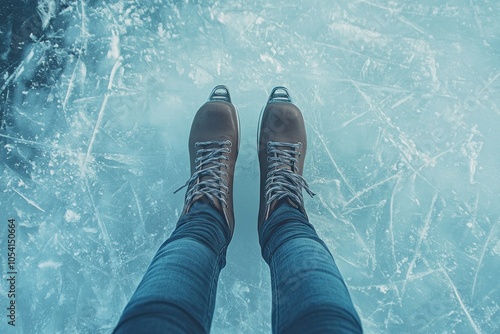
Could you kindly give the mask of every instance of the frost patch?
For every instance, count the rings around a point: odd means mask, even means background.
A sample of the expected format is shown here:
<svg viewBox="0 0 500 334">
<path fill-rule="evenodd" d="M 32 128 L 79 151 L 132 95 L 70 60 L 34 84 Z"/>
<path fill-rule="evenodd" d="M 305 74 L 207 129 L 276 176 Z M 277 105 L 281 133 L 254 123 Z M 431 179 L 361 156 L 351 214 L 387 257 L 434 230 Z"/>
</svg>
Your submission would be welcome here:
<svg viewBox="0 0 500 334">
<path fill-rule="evenodd" d="M 390 290 L 389 289 L 386 285 L 381 285 L 383 286 L 377 286 L 377 290 L 382 293 L 384 294 L 388 294 L 386 293 Z"/>
<path fill-rule="evenodd" d="M 270 55 L 267 53 L 263 54 L 261 54 L 260 57 L 261 61 L 269 63 L 275 66 L 276 68 L 276 73 L 282 73 L 283 71 L 283 67 L 280 62 L 275 59 Z"/>
<path fill-rule="evenodd" d="M 79 221 L 81 217 L 78 213 L 76 213 L 73 211 L 69 209 L 68 209 L 65 214 L 64 217 L 66 221 L 66 222 L 70 223 L 74 223 Z"/>
<path fill-rule="evenodd" d="M 118 59 L 120 56 L 120 41 L 119 34 L 113 30 L 112 31 L 112 36 L 110 45 L 110 49 L 107 54 L 107 58 L 116 59 Z"/>
<path fill-rule="evenodd" d="M 201 85 L 208 84 L 213 82 L 213 77 L 206 71 L 200 68 L 196 68 L 189 73 L 189 78 L 191 78 L 196 85 Z"/>
<path fill-rule="evenodd" d="M 500 256 L 500 241 L 497 241 L 497 242 L 493 248 L 493 253 Z"/>
<path fill-rule="evenodd" d="M 37 11 L 42 22 L 42 28 L 45 29 L 49 24 L 51 19 L 55 17 L 56 15 L 57 5 L 55 1 L 53 0 L 41 0 L 40 2 L 39 0 L 37 7 Z"/>
<path fill-rule="evenodd" d="M 83 230 L 84 232 L 91 233 L 97 233 L 97 229 L 95 228 L 84 227 Z"/>
<path fill-rule="evenodd" d="M 240 282 L 237 282 L 233 284 L 231 291 L 232 292 L 234 296 L 238 297 L 243 300 L 248 300 L 248 298 L 246 296 L 250 291 L 249 287 L 246 285 L 241 284 Z"/>
<path fill-rule="evenodd" d="M 62 264 L 60 262 L 56 262 L 51 260 L 43 262 L 42 262 L 38 264 L 38 268 L 44 269 L 47 268 L 55 269 L 59 268 Z"/>
<path fill-rule="evenodd" d="M 346 23 L 339 23 L 335 22 L 331 24 L 328 27 L 336 33 L 341 35 L 345 38 L 358 42 L 381 42 L 385 43 L 386 40 L 380 33 L 365 29 Z"/>
</svg>

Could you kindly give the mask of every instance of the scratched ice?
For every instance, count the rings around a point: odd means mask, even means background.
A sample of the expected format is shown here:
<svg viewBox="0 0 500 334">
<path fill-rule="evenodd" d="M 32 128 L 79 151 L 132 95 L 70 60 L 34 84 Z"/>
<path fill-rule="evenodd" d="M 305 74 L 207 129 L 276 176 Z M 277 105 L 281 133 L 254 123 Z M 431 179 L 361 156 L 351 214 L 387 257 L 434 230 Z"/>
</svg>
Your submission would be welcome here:
<svg viewBox="0 0 500 334">
<path fill-rule="evenodd" d="M 242 121 L 242 141 L 235 182 L 236 233 L 228 253 L 228 263 L 221 275 L 213 324 L 213 333 L 270 333 L 271 288 L 268 269 L 260 255 L 256 231 L 258 166 L 255 146 L 258 114 L 272 87 L 285 84 L 304 113 L 310 142 L 305 174 L 317 196 L 306 201 L 309 217 L 333 253 L 347 283 L 367 333 L 498 333 L 500 329 L 500 143 L 500 2 L 493 0 L 445 1 L 376 0 L 252 1 L 79 1 L 30 0 L 1 5 L 1 193 L 1 269 L 6 272 L 6 219 L 14 216 L 18 222 L 17 333 L 109 333 L 160 244 L 172 232 L 182 206 L 183 196 L 172 192 L 188 178 L 187 138 L 192 117 L 215 84 L 228 84 Z M 0 333 L 9 330 L 5 319 L 6 283 L 2 279 L 0 301 L 2 311 Z"/>
</svg>

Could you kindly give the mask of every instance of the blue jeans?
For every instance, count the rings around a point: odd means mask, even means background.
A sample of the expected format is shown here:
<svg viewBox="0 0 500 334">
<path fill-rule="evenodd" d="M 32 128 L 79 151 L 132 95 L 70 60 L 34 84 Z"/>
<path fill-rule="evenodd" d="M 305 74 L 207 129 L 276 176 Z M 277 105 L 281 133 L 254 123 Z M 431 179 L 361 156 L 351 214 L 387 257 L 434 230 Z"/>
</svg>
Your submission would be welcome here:
<svg viewBox="0 0 500 334">
<path fill-rule="evenodd" d="M 181 217 L 171 237 L 161 245 L 145 275 L 124 311 L 113 333 L 209 333 L 214 310 L 217 284 L 220 271 L 225 265 L 226 248 L 230 240 L 229 229 L 219 212 L 210 205 L 198 202 L 194 204 L 189 213 Z M 300 211 L 285 203 L 279 206 L 264 224 L 259 234 L 262 253 L 271 270 L 273 305 L 272 309 L 273 333 L 362 333 L 361 322 L 355 310 L 345 284 L 332 256 L 307 219 Z"/>
</svg>

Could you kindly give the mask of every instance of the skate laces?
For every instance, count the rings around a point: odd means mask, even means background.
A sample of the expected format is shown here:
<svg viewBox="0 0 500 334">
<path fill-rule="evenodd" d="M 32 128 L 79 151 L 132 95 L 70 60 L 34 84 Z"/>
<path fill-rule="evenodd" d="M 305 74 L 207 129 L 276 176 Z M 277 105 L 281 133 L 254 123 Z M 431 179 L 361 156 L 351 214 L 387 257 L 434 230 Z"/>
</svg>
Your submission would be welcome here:
<svg viewBox="0 0 500 334">
<path fill-rule="evenodd" d="M 226 208 L 228 206 L 227 201 L 228 185 L 227 178 L 228 174 L 226 171 L 229 167 L 223 160 L 229 160 L 227 154 L 231 152 L 232 141 L 228 140 L 225 141 L 216 141 L 196 142 L 195 147 L 199 156 L 195 160 L 196 167 L 195 171 L 185 184 L 175 191 L 174 194 L 186 187 L 188 187 L 185 199 L 185 203 L 189 203 L 193 198 L 199 195 L 206 195 L 214 205 L 217 198 Z M 215 144 L 217 147 L 208 148 Z"/>
<path fill-rule="evenodd" d="M 273 201 L 277 201 L 286 197 L 290 198 L 298 207 L 303 207 L 303 200 L 302 189 L 304 189 L 311 197 L 315 195 L 309 188 L 308 184 L 302 176 L 298 174 L 299 170 L 297 165 L 301 154 L 295 149 L 302 148 L 302 143 L 270 142 L 267 143 L 267 161 L 272 162 L 268 167 L 267 177 L 265 186 L 266 206 L 270 205 Z"/>
</svg>

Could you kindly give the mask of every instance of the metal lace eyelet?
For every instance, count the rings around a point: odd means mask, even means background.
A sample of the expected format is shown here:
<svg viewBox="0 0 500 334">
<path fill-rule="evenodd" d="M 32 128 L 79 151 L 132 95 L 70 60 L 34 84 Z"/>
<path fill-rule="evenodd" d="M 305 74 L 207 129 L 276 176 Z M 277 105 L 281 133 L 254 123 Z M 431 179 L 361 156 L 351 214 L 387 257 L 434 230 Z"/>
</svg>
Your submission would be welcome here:
<svg viewBox="0 0 500 334">
<path fill-rule="evenodd" d="M 271 158 L 269 157 L 267 157 L 267 162 L 271 162 Z"/>
<path fill-rule="evenodd" d="M 228 141 L 227 139 L 226 144 L 230 146 L 228 147 L 232 147 L 232 143 L 229 139 Z"/>
<path fill-rule="evenodd" d="M 271 153 L 271 151 L 269 147 L 267 150 L 267 153 Z"/>
<path fill-rule="evenodd" d="M 300 141 L 298 144 L 298 148 L 302 148 L 302 144 Z"/>
<path fill-rule="evenodd" d="M 200 142 L 196 142 L 194 145 L 195 148 L 198 148 L 200 146 L 199 143 Z"/>
<path fill-rule="evenodd" d="M 227 153 L 231 153 L 232 149 L 231 151 L 231 148 L 228 148 L 227 151 Z"/>
<path fill-rule="evenodd" d="M 271 147 L 271 143 L 270 140 L 267 144 L 267 147 L 270 148 Z"/>
</svg>

